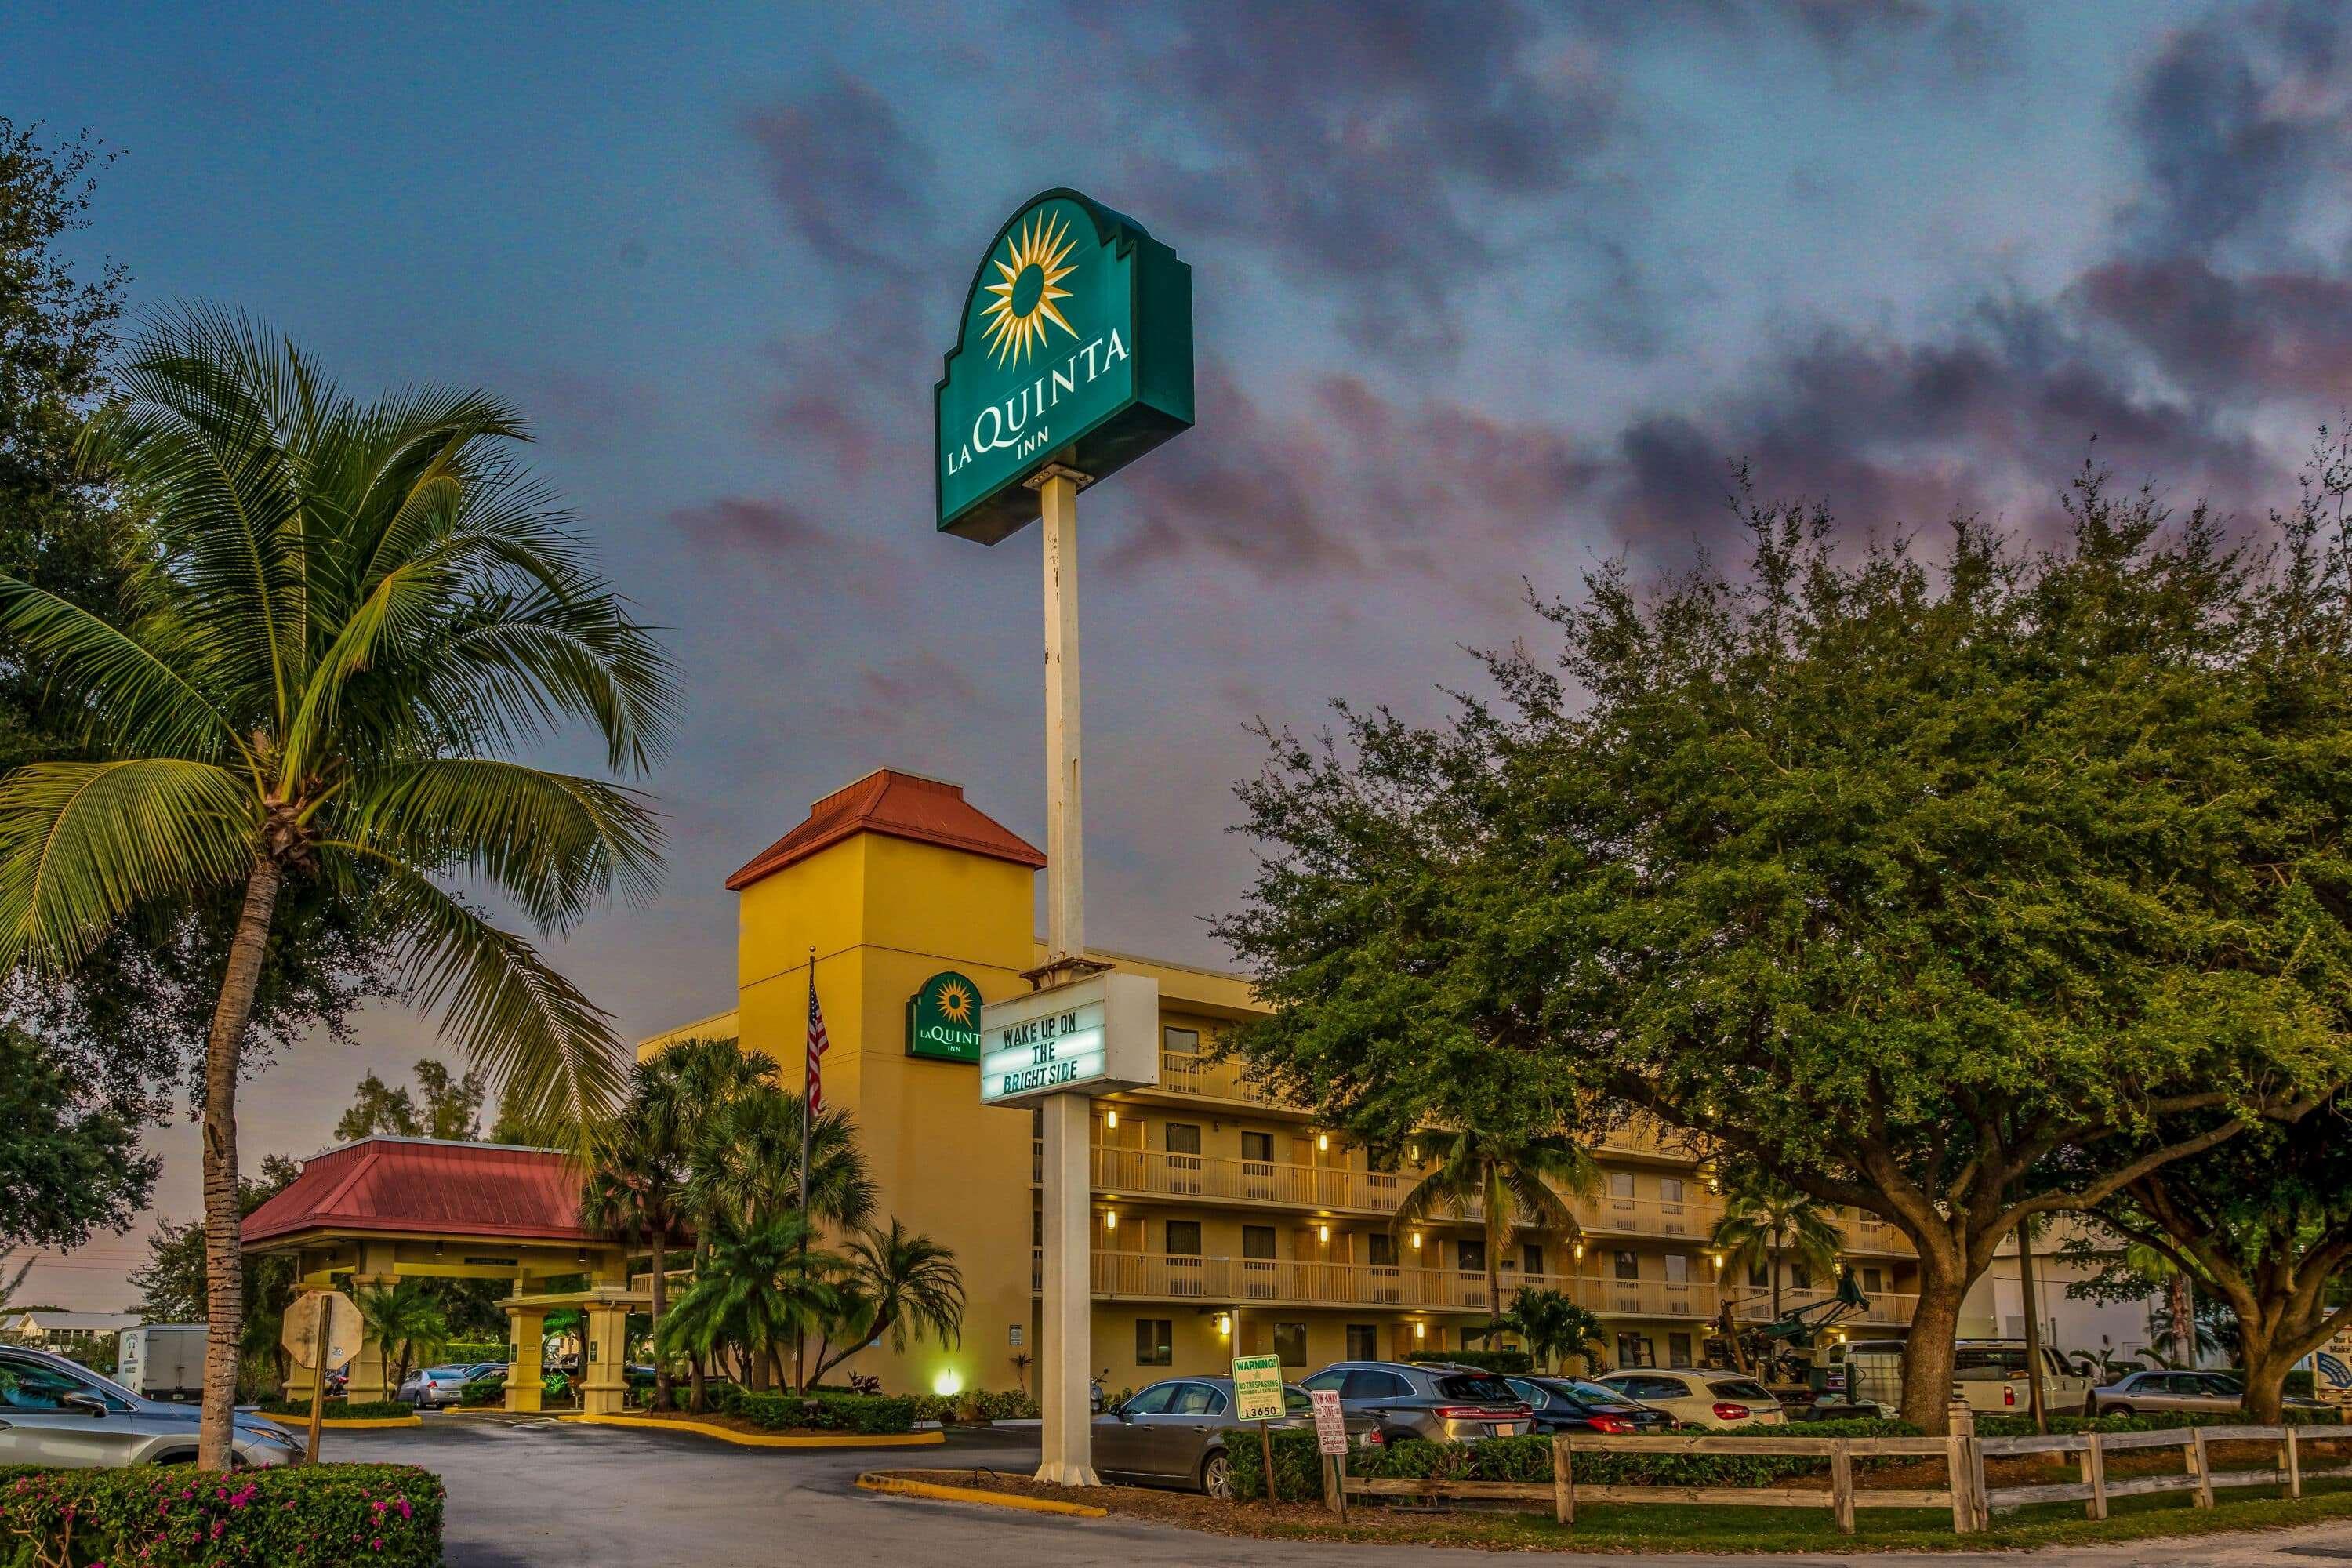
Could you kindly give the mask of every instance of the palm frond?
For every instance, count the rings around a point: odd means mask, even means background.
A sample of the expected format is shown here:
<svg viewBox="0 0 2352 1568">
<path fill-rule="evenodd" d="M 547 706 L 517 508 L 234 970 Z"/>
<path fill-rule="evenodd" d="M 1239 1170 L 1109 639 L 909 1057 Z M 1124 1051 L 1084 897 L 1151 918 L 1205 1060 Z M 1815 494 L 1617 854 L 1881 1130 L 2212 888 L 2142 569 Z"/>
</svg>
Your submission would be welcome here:
<svg viewBox="0 0 2352 1568">
<path fill-rule="evenodd" d="M 16 641 L 29 665 L 98 708 L 103 733 L 110 750 L 158 752 L 211 762 L 235 754 L 250 768 L 254 761 L 235 727 L 184 675 L 139 639 L 68 601 L 0 573 L 0 632 Z"/>
</svg>

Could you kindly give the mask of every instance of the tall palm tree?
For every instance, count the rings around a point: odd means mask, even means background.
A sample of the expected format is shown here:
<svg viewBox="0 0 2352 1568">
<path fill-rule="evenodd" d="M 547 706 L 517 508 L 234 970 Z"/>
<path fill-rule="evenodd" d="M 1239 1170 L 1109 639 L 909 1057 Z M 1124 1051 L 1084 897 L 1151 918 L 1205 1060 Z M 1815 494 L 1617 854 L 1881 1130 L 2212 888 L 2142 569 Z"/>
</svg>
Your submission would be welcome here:
<svg viewBox="0 0 2352 1568">
<path fill-rule="evenodd" d="M 1580 1235 L 1580 1226 L 1561 1194 L 1591 1199 L 1601 1191 L 1601 1173 L 1588 1152 L 1567 1136 L 1465 1129 L 1424 1134 L 1419 1141 L 1436 1163 L 1401 1201 L 1391 1227 L 1399 1233 L 1446 1209 L 1465 1219 L 1475 1205 L 1482 1213 L 1489 1321 L 1500 1320 L 1505 1309 L 1500 1291 L 1500 1259 L 1515 1228 L 1525 1225 L 1541 1233 L 1567 1238 Z"/>
<path fill-rule="evenodd" d="M 366 1341 L 376 1345 L 383 1359 L 392 1367 L 391 1384 L 395 1389 L 404 1381 L 413 1362 L 436 1354 L 450 1338 L 445 1312 L 424 1279 L 407 1278 L 389 1287 L 375 1287 L 359 1291 L 354 1299 Z"/>
<path fill-rule="evenodd" d="M 814 1219 L 844 1232 L 869 1224 L 878 1203 L 878 1191 L 856 1142 L 854 1123 L 844 1110 L 821 1111 L 810 1128 L 807 1203 L 802 1199 L 801 1131 L 804 1103 L 803 1097 L 765 1082 L 729 1097 L 702 1122 L 688 1181 L 698 1209 L 749 1219 L 780 1209 L 806 1209 Z"/>
<path fill-rule="evenodd" d="M 510 455 L 525 426 L 508 405 L 479 393 L 420 388 L 366 404 L 338 392 L 299 351 L 241 318 L 189 311 L 160 320 L 134 346 L 118 378 L 126 395 L 90 422 L 85 455 L 136 497 L 142 524 L 127 538 L 128 601 L 103 616 L 0 575 L 0 635 L 84 705 L 89 744 L 80 757 L 27 765 L 0 781 L 0 967 L 68 972 L 128 916 L 225 890 L 241 900 L 206 1047 L 203 1149 L 209 1333 L 199 1463 L 227 1462 L 241 1316 L 236 1102 L 238 1063 L 282 887 L 310 878 L 391 935 L 404 955 L 411 991 L 499 1081 L 528 1084 L 534 1108 L 586 1124 L 610 1106 L 620 1079 L 608 1018 L 517 934 L 492 923 L 436 880 L 463 875 L 504 896 L 542 932 L 562 933 L 616 887 L 634 895 L 649 889 L 660 836 L 642 797 L 607 782 L 531 768 L 492 754 L 585 721 L 614 769 L 647 767 L 671 731 L 675 701 L 667 660 L 588 564 L 562 514 Z"/>
<path fill-rule="evenodd" d="M 875 1227 L 860 1232 L 847 1243 L 848 1269 L 839 1286 L 842 1300 L 838 1318 L 825 1325 L 828 1342 L 820 1345 L 809 1381 L 821 1382 L 825 1373 L 858 1350 L 888 1335 L 894 1351 L 904 1352 L 911 1336 L 931 1335 L 943 1345 L 959 1344 L 966 1302 L 963 1280 L 950 1248 L 908 1230 L 894 1216 L 886 1231 Z M 837 1326 L 849 1330 L 846 1344 L 828 1354 L 830 1335 Z"/>
<path fill-rule="evenodd" d="M 1758 1172 L 1735 1178 L 1727 1190 L 1725 1214 L 1712 1234 L 1712 1244 L 1724 1252 L 1727 1268 L 1751 1271 L 1759 1266 L 1769 1270 L 1773 1320 L 1781 1317 L 1782 1259 L 1792 1256 L 1823 1276 L 1835 1273 L 1844 1237 L 1831 1219 L 1831 1206 L 1778 1179 Z"/>
<path fill-rule="evenodd" d="M 846 1266 L 840 1255 L 813 1245 L 812 1226 L 798 1212 L 787 1211 L 752 1222 L 724 1215 L 716 1221 L 694 1282 L 666 1319 L 656 1338 L 660 1353 L 712 1356 L 730 1344 L 740 1347 L 748 1363 L 767 1356 L 772 1363 L 776 1347 L 795 1332 L 818 1325 L 840 1309 L 833 1279 Z"/>
<path fill-rule="evenodd" d="M 694 1262 L 698 1271 L 703 1264 L 723 1195 L 708 1173 L 719 1145 L 714 1129 L 723 1111 L 736 1099 L 762 1089 L 779 1070 L 777 1060 L 766 1052 L 743 1050 L 735 1037 L 700 1037 L 677 1042 L 663 1053 L 675 1080 L 688 1139 L 682 1215 L 695 1233 Z M 708 1352 L 688 1351 L 691 1411 L 706 1410 Z"/>
<path fill-rule="evenodd" d="M 671 1234 L 685 1214 L 687 1166 L 697 1111 L 682 1070 L 688 1063 L 686 1042 L 635 1066 L 620 1114 L 599 1131 L 582 1199 L 583 1220 L 591 1226 L 621 1232 L 647 1244 L 651 1256 L 651 1329 L 656 1335 L 667 1307 L 667 1250 Z M 654 1409 L 668 1409 L 671 1385 L 670 1361 L 656 1357 Z"/>
</svg>

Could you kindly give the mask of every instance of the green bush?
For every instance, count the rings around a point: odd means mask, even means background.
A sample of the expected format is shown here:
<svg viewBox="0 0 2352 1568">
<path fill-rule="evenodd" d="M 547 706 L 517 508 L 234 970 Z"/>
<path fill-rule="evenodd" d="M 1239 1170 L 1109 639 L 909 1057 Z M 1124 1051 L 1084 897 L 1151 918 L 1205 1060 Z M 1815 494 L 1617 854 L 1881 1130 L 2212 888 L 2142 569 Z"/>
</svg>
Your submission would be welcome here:
<svg viewBox="0 0 2352 1568">
<path fill-rule="evenodd" d="M 445 1491 L 439 1478 L 417 1467 L 381 1464 L 332 1464 L 241 1471 L 226 1476 L 175 1468 L 51 1469 L 26 1467 L 0 1468 L 0 1539 L 9 1542 L 14 1563 L 137 1563 L 142 1568 L 211 1568 L 232 1563 L 270 1568 L 362 1561 L 392 1568 L 439 1568 Z"/>
<path fill-rule="evenodd" d="M 2286 1373 L 2283 1391 L 2285 1396 L 2309 1398 L 2315 1396 L 2315 1375 L 2313 1371 L 2307 1369 L 2291 1371 Z"/>
<path fill-rule="evenodd" d="M 483 1374 L 468 1381 L 460 1390 L 460 1406 L 477 1408 L 503 1403 L 507 1380 L 504 1372 L 495 1372 Z"/>
<path fill-rule="evenodd" d="M 415 1414 L 410 1405 L 395 1400 L 369 1401 L 354 1404 L 344 1398 L 328 1398 L 321 1403 L 322 1419 L 383 1419 L 403 1417 Z M 280 1399 L 263 1403 L 258 1407 L 260 1414 L 280 1417 L 297 1417 L 307 1422 L 311 1406 L 309 1399 Z"/>
<path fill-rule="evenodd" d="M 1414 1352 L 1404 1359 L 1415 1363 L 1452 1363 L 1499 1373 L 1526 1374 L 1533 1370 L 1532 1357 L 1527 1351 L 1504 1349 L 1493 1351 L 1475 1350 Z"/>
<path fill-rule="evenodd" d="M 888 1435 L 911 1432 L 916 1416 L 916 1401 L 910 1397 L 824 1393 L 813 1393 L 804 1396 L 789 1393 L 745 1391 L 730 1385 L 723 1400 L 717 1403 L 720 1410 L 772 1430 L 846 1431 L 862 1435 Z"/>
<path fill-rule="evenodd" d="M 2242 1411 L 2216 1412 L 2162 1412 L 2095 1417 L 2052 1416 L 2048 1423 L 2052 1434 L 2069 1435 L 2095 1432 L 2104 1434 L 2180 1430 L 2195 1427 L 2223 1427 L 2261 1424 Z M 1975 1429 L 1979 1437 L 2020 1436 L 2032 1434 L 2033 1426 L 2029 1415 L 1978 1415 Z M 2297 1426 L 2334 1426 L 2340 1420 L 2333 1412 L 2286 1410 L 2281 1424 Z"/>
<path fill-rule="evenodd" d="M 916 1420 L 947 1423 L 975 1419 L 990 1422 L 1037 1417 L 1040 1413 L 1035 1398 L 1014 1391 L 975 1390 L 953 1395 L 911 1394 Z"/>
<path fill-rule="evenodd" d="M 1286 1429 L 1272 1433 L 1277 1496 L 1281 1501 L 1319 1501 L 1323 1495 L 1323 1461 L 1313 1429 Z M 1265 1494 L 1265 1453 L 1258 1426 L 1237 1427 L 1226 1435 L 1235 1499 L 1245 1501 L 1261 1500 Z M 1357 1459 L 1350 1458 L 1351 1471 L 1357 1468 Z"/>
<path fill-rule="evenodd" d="M 502 1363 L 508 1360 L 508 1345 L 504 1342 L 453 1342 L 444 1346 L 438 1364 L 466 1364 L 482 1363 Z"/>
</svg>

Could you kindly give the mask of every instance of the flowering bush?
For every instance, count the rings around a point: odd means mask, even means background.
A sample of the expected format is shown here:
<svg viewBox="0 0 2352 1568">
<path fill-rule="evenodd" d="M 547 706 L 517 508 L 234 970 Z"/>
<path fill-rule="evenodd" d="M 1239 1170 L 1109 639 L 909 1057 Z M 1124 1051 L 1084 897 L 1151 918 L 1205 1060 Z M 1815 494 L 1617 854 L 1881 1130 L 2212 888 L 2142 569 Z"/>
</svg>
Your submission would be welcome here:
<svg viewBox="0 0 2352 1568">
<path fill-rule="evenodd" d="M 67 1469 L 0 1467 L 0 1561 L 77 1568 L 307 1568 L 314 1564 L 371 1563 L 395 1568 L 438 1568 L 445 1491 L 438 1477 L 417 1467 L 380 1464 L 338 1464 L 216 1473 L 175 1467 Z"/>
</svg>

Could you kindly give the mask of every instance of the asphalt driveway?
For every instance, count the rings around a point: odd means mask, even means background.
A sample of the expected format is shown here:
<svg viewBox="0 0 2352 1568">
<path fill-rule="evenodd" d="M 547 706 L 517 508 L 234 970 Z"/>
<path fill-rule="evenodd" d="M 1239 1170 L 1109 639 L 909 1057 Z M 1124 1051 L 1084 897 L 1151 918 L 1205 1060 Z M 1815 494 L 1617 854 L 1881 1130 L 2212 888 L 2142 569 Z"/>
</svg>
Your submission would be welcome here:
<svg viewBox="0 0 2352 1568">
<path fill-rule="evenodd" d="M 439 1472 L 450 1494 L 446 1535 L 448 1568 L 551 1568 L 624 1563 L 629 1568 L 770 1568 L 781 1562 L 844 1568 L 851 1564 L 951 1563 L 958 1568 L 1132 1568 L 1155 1563 L 1220 1568 L 1322 1568 L 1369 1558 L 1387 1568 L 1497 1568 L 1491 1552 L 1409 1546 L 1317 1545 L 1216 1537 L 1128 1520 L 1076 1521 L 991 1509 L 877 1497 L 854 1488 L 861 1469 L 897 1467 L 993 1468 L 1026 1475 L 1037 1460 L 1034 1430 L 950 1434 L 945 1447 L 906 1450 L 765 1450 L 731 1447 L 703 1437 L 547 1422 L 509 1425 L 470 1417 L 428 1417 L 425 1428 L 328 1433 L 323 1458 L 416 1463 Z M 2037 1554 L 1874 1554 L 1855 1559 L 1575 1555 L 1572 1568 L 1669 1564 L 1671 1568 L 1757 1568 L 1759 1563 L 1954 1568 L 2062 1560 L 2069 1568 L 2315 1568 L 2352 1561 L 2352 1540 L 2335 1527 L 2219 1541 L 2181 1540 Z"/>
</svg>

